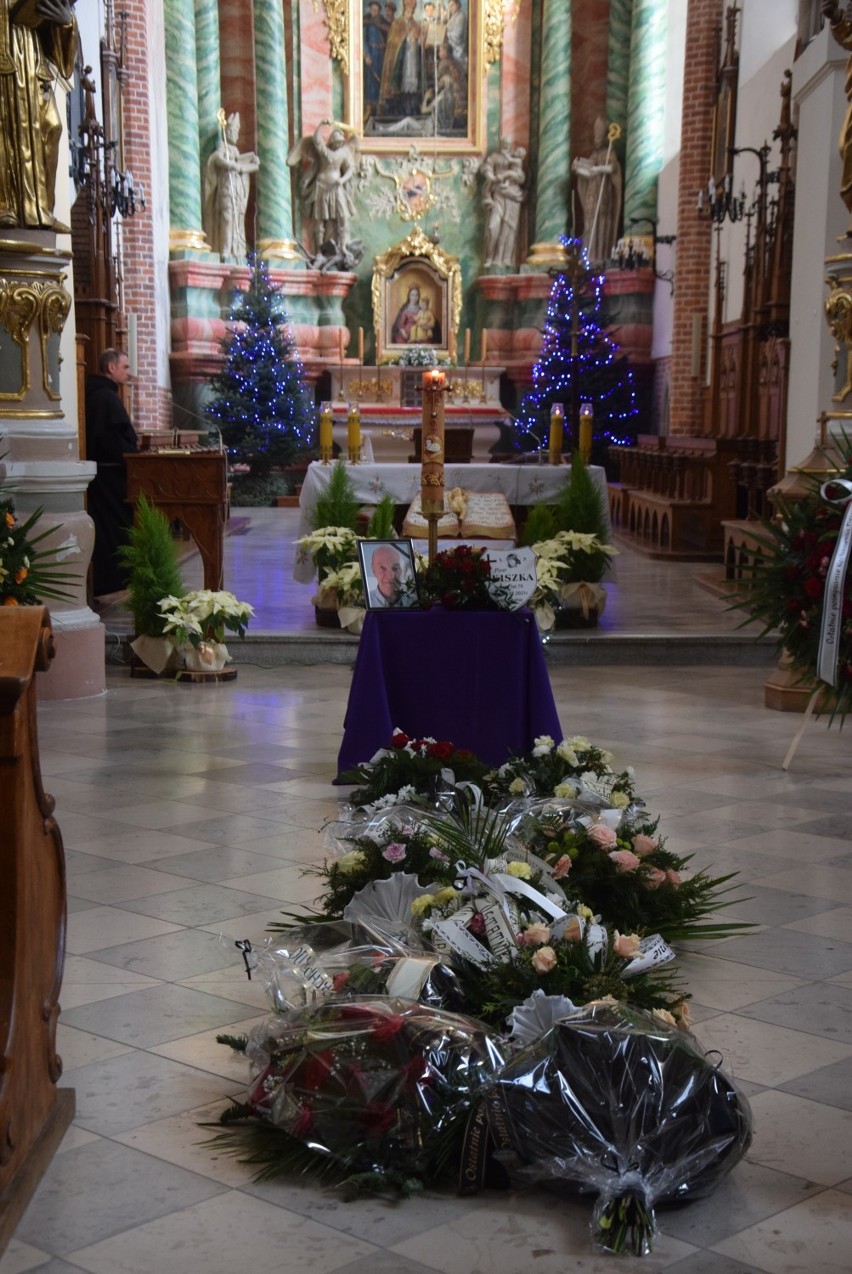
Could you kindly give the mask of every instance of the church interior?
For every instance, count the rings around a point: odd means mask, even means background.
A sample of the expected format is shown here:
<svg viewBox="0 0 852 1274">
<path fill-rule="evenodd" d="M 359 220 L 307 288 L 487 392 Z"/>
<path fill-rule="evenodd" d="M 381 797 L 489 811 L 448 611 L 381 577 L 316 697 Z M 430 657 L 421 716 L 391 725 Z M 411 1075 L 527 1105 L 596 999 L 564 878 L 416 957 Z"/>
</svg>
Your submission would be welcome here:
<svg viewBox="0 0 852 1274">
<path fill-rule="evenodd" d="M 714 875 L 735 872 L 739 894 L 723 915 L 750 928 L 713 941 L 687 940 L 676 949 L 697 1040 L 733 1077 L 752 1110 L 753 1140 L 743 1159 L 710 1197 L 660 1211 L 653 1254 L 619 1259 L 650 1274 L 846 1274 L 852 1242 L 852 956 L 848 731 L 829 726 L 758 620 L 739 609 L 764 522 L 815 477 L 828 479 L 851 415 L 852 16 L 829 0 L 444 0 L 1 0 L 0 22 L 0 481 L 74 580 L 34 628 L 0 606 L 0 805 L 0 860 L 10 887 L 0 906 L 0 1274 L 144 1274 L 154 1261 L 171 1274 L 229 1274 L 241 1262 L 342 1274 L 507 1274 L 612 1268 L 589 1240 L 589 1200 L 536 1186 L 464 1197 L 433 1188 L 399 1203 L 378 1196 L 349 1203 L 321 1182 L 267 1181 L 211 1140 L 224 1103 L 246 1092 L 246 1062 L 215 1041 L 220 1032 L 251 1032 L 269 1013 L 262 985 L 247 978 L 236 942 L 263 943 L 267 925 L 316 903 L 316 874 L 352 789 L 334 785 L 363 631 L 384 615 L 321 618 L 314 564 L 300 547 L 337 456 L 348 460 L 362 531 L 383 495 L 400 530 L 431 558 L 440 517 L 427 503 L 429 479 L 463 492 L 473 543 L 514 550 L 533 507 L 568 481 L 574 451 L 586 459 L 617 556 L 590 624 L 538 636 L 562 732 L 589 737 L 630 770 L 672 847 Z M 149 676 L 132 649 L 136 618 L 124 587 L 97 585 L 96 457 L 86 410 L 92 379 L 127 365 L 116 396 L 139 444 L 126 463 L 128 504 L 143 493 L 169 517 L 186 587 L 232 591 L 255 612 L 224 673 Z M 229 453 L 227 424 L 210 412 L 242 301 L 260 268 L 286 310 L 286 338 L 312 426 L 257 485 Z M 615 357 L 614 399 L 560 377 L 588 334 Z M 425 385 L 440 374 L 440 466 L 431 455 Z M 507 696 L 508 674 L 485 671 L 485 697 Z M 425 689 L 442 678 L 411 657 L 410 678 Z"/>
</svg>

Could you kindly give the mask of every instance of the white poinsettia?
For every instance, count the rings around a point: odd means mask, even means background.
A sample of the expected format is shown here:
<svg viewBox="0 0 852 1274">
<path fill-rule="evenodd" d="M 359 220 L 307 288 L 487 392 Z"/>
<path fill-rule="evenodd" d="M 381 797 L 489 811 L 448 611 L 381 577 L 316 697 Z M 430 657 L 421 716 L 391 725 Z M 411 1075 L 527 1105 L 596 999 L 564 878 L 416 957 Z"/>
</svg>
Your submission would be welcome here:
<svg viewBox="0 0 852 1274">
<path fill-rule="evenodd" d="M 159 610 L 165 621 L 163 631 L 179 646 L 186 644 L 197 646 L 204 641 L 224 642 L 225 629 L 243 636 L 254 611 L 250 604 L 238 600 L 233 593 L 227 591 L 202 589 L 190 591 L 180 597 L 170 596 L 162 598 L 158 604 Z"/>
</svg>

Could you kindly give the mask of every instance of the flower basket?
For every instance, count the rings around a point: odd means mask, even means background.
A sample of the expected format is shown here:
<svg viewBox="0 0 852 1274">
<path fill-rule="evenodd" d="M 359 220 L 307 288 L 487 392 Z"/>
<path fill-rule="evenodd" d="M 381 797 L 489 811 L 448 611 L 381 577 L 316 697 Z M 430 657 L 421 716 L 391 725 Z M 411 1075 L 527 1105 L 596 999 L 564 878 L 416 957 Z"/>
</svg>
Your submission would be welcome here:
<svg viewBox="0 0 852 1274">
<path fill-rule="evenodd" d="M 320 627 L 340 630 L 341 624 L 339 611 L 336 607 L 332 607 L 315 605 L 314 608 L 316 625 Z"/>
</svg>

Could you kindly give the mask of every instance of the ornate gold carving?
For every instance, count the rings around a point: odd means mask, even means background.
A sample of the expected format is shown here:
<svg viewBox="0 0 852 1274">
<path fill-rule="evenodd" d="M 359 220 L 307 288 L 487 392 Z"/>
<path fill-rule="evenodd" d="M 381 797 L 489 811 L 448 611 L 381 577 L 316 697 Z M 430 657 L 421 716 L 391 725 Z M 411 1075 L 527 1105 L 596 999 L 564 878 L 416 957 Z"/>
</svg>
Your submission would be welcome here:
<svg viewBox="0 0 852 1274">
<path fill-rule="evenodd" d="M 425 265 L 435 279 L 436 286 L 447 291 L 448 330 L 442 332 L 445 351 L 449 346 L 449 331 L 456 332 L 460 321 L 462 302 L 461 268 L 458 258 L 448 253 L 424 234 L 419 225 L 401 242 L 377 257 L 372 280 L 372 296 L 377 362 L 387 355 L 390 342 L 387 338 L 389 284 L 408 266 Z"/>
<path fill-rule="evenodd" d="M 825 303 L 826 317 L 831 332 L 837 343 L 835 347 L 835 368 L 839 359 L 841 342 L 847 347 L 845 381 L 841 389 L 833 396 L 832 401 L 839 403 L 844 401 L 852 391 L 852 291 L 850 287 L 852 281 L 849 277 L 843 278 L 836 274 L 830 274 L 827 281 L 831 287 L 831 291 Z"/>
<path fill-rule="evenodd" d="M 41 345 L 43 386 L 48 398 L 54 401 L 61 401 L 61 393 L 53 387 L 50 381 L 50 372 L 48 350 L 48 342 L 51 334 L 60 335 L 70 312 L 71 298 L 60 282 L 44 285 L 39 310 L 39 322 Z"/>
<path fill-rule="evenodd" d="M 324 0 L 324 4 L 331 54 L 332 58 L 339 60 L 344 75 L 348 76 L 350 71 L 349 10 L 349 0 Z"/>
<path fill-rule="evenodd" d="M 502 49 L 504 21 L 503 0 L 483 0 L 484 11 L 483 16 L 483 67 L 486 72 L 493 63 L 499 61 Z"/>
<path fill-rule="evenodd" d="M 16 282 L 10 277 L 0 277 L 0 324 L 9 334 L 19 349 L 21 358 L 21 384 L 17 391 L 0 392 L 0 400 L 20 402 L 25 398 L 31 387 L 29 351 L 31 329 L 38 323 L 42 361 L 42 381 L 45 392 L 52 401 L 59 401 L 61 395 L 50 386 L 48 370 L 48 342 L 50 334 L 60 334 L 70 311 L 71 298 L 62 285 L 65 275 L 45 282 L 30 279 L 25 282 Z"/>
<path fill-rule="evenodd" d="M 0 401 L 22 401 L 30 388 L 30 376 L 28 352 L 30 328 L 38 312 L 39 300 L 37 286 L 32 283 L 14 283 L 6 278 L 0 278 L 0 322 L 19 348 L 21 359 L 21 385 L 19 391 L 0 392 Z"/>
</svg>

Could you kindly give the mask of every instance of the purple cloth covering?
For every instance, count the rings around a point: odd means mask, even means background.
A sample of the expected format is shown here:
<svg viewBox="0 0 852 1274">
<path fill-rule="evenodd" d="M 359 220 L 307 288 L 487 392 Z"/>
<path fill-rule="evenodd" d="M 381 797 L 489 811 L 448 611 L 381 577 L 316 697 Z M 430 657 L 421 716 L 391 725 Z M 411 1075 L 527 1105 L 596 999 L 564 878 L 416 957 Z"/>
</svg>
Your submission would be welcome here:
<svg viewBox="0 0 852 1274">
<path fill-rule="evenodd" d="M 547 733 L 559 742 L 562 735 L 537 628 L 531 612 L 455 612 L 437 606 L 427 611 L 369 611 L 365 617 L 344 724 L 344 736 L 338 759 L 338 773 L 371 758 L 378 749 L 389 745 L 393 729 L 397 727 L 412 737 L 430 736 L 470 750 L 490 764 L 502 764 L 511 755 L 530 751 L 535 737 Z"/>
</svg>

